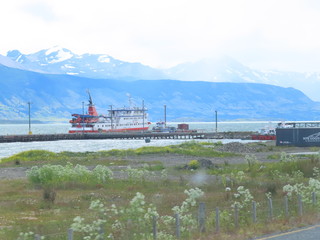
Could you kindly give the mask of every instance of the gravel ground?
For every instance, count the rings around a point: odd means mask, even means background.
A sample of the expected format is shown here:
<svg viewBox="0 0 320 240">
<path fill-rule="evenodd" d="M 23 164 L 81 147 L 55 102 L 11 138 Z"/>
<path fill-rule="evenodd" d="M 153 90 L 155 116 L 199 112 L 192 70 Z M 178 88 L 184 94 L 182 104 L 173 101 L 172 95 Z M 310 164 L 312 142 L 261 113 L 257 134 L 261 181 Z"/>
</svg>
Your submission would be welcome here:
<svg viewBox="0 0 320 240">
<path fill-rule="evenodd" d="M 26 174 L 25 173 L 28 168 L 24 167 L 13 167 L 9 168 L 0 168 L 0 179 L 12 179 L 25 178 L 26 176 Z"/>
</svg>

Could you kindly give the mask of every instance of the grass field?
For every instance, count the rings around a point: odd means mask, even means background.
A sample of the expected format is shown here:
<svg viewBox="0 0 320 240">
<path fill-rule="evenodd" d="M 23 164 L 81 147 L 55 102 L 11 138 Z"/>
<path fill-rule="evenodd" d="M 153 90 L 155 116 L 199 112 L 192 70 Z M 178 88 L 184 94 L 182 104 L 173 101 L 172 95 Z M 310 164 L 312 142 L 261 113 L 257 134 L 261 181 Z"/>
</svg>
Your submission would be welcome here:
<svg viewBox="0 0 320 240">
<path fill-rule="evenodd" d="M 261 162 L 255 153 L 223 152 L 217 150 L 220 144 L 189 142 L 178 145 L 163 147 L 146 147 L 134 150 L 115 150 L 100 152 L 75 153 L 67 152 L 55 153 L 39 150 L 27 151 L 1 160 L 0 167 L 29 167 L 28 178 L 1 180 L 0 189 L 0 239 L 34 239 L 34 234 L 38 234 L 47 239 L 66 239 L 68 229 L 72 227 L 75 231 L 73 239 L 96 239 L 102 226 L 107 239 L 152 239 L 152 216 L 158 216 L 158 239 L 175 239 L 174 216 L 179 213 L 181 220 L 181 239 L 246 239 L 272 232 L 309 224 L 318 221 L 319 204 L 311 204 L 311 192 L 316 192 L 320 197 L 320 166 L 318 154 L 295 157 L 284 152 L 285 148 L 259 144 L 259 151 L 269 156 L 270 162 Z M 191 161 L 187 164 L 180 164 L 167 166 L 160 161 L 145 161 L 149 155 L 155 156 L 176 157 L 191 156 Z M 197 214 L 199 202 L 206 203 L 206 231 L 200 233 L 198 229 Z M 213 164 L 216 158 L 231 158 L 240 158 L 239 164 L 231 164 L 227 161 L 201 168 L 200 159 L 209 159 Z M 288 197 L 291 206 L 289 218 L 283 215 L 282 205 L 284 196 Z M 296 204 L 297 195 L 302 195 L 304 206 L 304 216 L 298 216 Z M 256 223 L 252 222 L 250 212 L 253 200 L 258 203 L 258 219 Z M 267 197 L 272 198 L 274 205 L 274 214 L 272 222 L 268 217 L 267 205 Z M 220 210 L 220 233 L 215 232 L 215 210 L 218 206 Z M 234 224 L 233 210 L 236 205 L 239 209 L 239 227 Z M 94 167 L 98 165 L 103 166 L 94 173 Z M 106 168 L 113 172 L 113 177 L 108 175 Z M 135 164 L 130 160 L 135 159 Z"/>
</svg>

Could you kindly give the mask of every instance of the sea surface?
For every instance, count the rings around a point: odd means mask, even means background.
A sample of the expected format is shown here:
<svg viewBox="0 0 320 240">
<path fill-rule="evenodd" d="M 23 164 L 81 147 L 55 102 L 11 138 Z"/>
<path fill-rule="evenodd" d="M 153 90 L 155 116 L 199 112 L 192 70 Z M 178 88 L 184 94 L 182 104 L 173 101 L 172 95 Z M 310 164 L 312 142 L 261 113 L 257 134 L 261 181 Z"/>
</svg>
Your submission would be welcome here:
<svg viewBox="0 0 320 240">
<path fill-rule="evenodd" d="M 211 132 L 217 130 L 218 132 L 239 131 L 257 131 L 263 128 L 270 127 L 274 127 L 280 122 L 268 122 L 259 121 L 255 122 L 217 122 L 217 126 L 215 122 L 192 122 L 186 123 L 189 125 L 189 129 L 195 129 L 199 131 Z M 30 129 L 33 134 L 48 134 L 63 133 L 67 133 L 70 126 L 70 124 L 64 123 L 59 123 L 55 124 L 31 124 Z M 29 124 L 0 124 L 0 135 L 19 135 L 28 134 L 29 130 Z M 172 122 L 168 122 L 167 125 L 176 127 L 180 123 Z M 151 125 L 150 128 L 151 129 L 154 125 Z"/>
<path fill-rule="evenodd" d="M 114 140 L 106 139 L 104 140 L 66 140 L 42 142 L 27 142 L 5 143 L 0 143 L 0 159 L 24 151 L 36 149 L 46 150 L 54 152 L 59 152 L 66 151 L 77 152 L 96 151 L 116 149 L 133 149 L 145 146 L 164 146 L 168 145 L 179 144 L 186 141 L 191 141 L 188 139 L 152 139 L 150 143 L 147 143 L 143 140 Z M 189 123 L 189 129 L 195 129 L 202 132 L 209 132 L 216 131 L 220 132 L 239 131 L 258 131 L 263 128 L 274 127 L 279 123 L 277 122 L 217 122 L 217 126 L 215 122 L 193 122 Z M 50 134 L 67 133 L 69 128 L 69 124 L 31 124 L 30 129 L 33 134 Z M 21 135 L 28 134 L 29 130 L 29 124 L 0 124 L 0 135 Z M 224 139 L 222 140 L 205 140 L 213 142 L 220 141 L 224 143 L 237 141 L 246 142 L 250 141 L 231 139 L 233 140 Z M 168 123 L 167 125 L 176 127 L 178 123 Z M 199 142 L 204 140 L 195 140 Z"/>
</svg>

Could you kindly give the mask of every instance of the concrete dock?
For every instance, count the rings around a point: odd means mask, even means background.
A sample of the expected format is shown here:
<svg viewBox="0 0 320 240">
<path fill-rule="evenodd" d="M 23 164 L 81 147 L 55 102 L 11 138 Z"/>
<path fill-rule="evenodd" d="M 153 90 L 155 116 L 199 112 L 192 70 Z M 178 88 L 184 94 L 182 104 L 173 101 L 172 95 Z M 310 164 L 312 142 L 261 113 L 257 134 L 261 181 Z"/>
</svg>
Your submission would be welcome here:
<svg viewBox="0 0 320 240">
<path fill-rule="evenodd" d="M 251 139 L 251 134 L 253 133 L 247 132 L 202 132 L 204 133 L 196 132 L 174 132 L 170 133 L 154 132 L 136 132 L 132 133 L 124 132 L 118 132 L 114 133 L 95 133 L 59 134 L 41 134 L 19 135 L 0 135 L 0 143 L 13 142 L 21 142 L 44 141 L 71 140 L 77 140 L 100 139 Z"/>
</svg>

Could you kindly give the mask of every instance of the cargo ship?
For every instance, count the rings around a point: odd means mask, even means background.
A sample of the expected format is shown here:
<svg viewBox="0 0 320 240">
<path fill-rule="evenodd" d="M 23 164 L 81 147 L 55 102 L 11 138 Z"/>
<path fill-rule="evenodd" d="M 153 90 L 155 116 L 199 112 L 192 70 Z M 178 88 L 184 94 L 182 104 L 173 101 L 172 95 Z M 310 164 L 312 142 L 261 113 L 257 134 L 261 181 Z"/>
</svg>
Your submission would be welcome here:
<svg viewBox="0 0 320 240">
<path fill-rule="evenodd" d="M 89 90 L 88 92 L 89 97 L 87 113 L 77 114 L 72 114 L 72 119 L 70 120 L 71 126 L 69 129 L 69 133 L 95 133 L 118 132 L 127 132 L 141 131 L 148 130 L 150 123 L 148 121 L 148 117 L 147 110 L 144 106 L 140 107 L 132 106 L 131 102 L 129 97 L 129 107 L 120 108 L 116 109 L 112 109 L 112 105 L 108 111 L 107 115 L 99 115 L 94 105 Z"/>
</svg>

